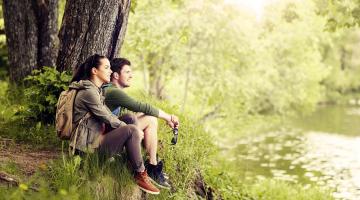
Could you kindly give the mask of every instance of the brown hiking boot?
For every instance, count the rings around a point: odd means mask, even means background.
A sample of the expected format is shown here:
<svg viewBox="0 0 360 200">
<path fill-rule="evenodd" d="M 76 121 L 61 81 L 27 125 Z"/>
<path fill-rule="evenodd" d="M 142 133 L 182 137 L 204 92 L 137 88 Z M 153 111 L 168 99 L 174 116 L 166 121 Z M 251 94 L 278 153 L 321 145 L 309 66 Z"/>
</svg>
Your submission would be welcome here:
<svg viewBox="0 0 360 200">
<path fill-rule="evenodd" d="M 135 176 L 134 176 L 136 184 L 140 187 L 140 189 L 144 191 L 145 192 L 152 194 L 156 194 L 156 195 L 160 193 L 160 190 L 157 188 L 151 183 L 147 173 L 146 170 L 143 172 L 135 172 Z"/>
</svg>

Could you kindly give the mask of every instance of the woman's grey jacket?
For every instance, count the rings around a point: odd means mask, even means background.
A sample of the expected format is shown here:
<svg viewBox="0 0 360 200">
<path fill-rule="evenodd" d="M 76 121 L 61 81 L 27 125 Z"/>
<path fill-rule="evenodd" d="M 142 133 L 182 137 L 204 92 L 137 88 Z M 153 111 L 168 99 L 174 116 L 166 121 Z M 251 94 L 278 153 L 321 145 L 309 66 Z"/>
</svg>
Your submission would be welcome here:
<svg viewBox="0 0 360 200">
<path fill-rule="evenodd" d="M 78 90 L 77 94 L 75 98 L 73 110 L 73 125 L 74 129 L 70 141 L 70 147 L 75 148 L 81 151 L 86 152 L 92 152 L 99 147 L 99 136 L 104 132 L 105 128 L 104 123 L 109 125 L 113 128 L 117 128 L 126 124 L 118 119 L 117 116 L 113 115 L 109 109 L 105 106 L 104 101 L 104 97 L 102 94 L 102 90 L 95 85 L 89 80 L 82 80 L 78 82 L 72 82 L 69 87 L 71 89 L 76 89 Z M 90 113 L 89 117 L 84 118 L 87 113 Z M 76 126 L 79 127 L 75 135 Z M 79 123 L 82 118 L 84 120 L 79 124 Z"/>
</svg>

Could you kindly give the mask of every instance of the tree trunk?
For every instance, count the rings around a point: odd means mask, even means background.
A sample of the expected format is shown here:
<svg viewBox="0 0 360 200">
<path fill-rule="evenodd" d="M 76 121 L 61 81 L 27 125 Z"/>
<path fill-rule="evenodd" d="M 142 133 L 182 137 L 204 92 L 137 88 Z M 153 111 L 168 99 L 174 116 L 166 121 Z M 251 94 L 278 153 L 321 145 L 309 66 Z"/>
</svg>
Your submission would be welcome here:
<svg viewBox="0 0 360 200">
<path fill-rule="evenodd" d="M 154 95 L 157 99 L 162 100 L 163 100 L 167 98 L 164 90 L 165 85 L 164 84 L 165 80 L 164 80 L 167 75 L 167 73 L 162 71 L 162 67 L 158 67 L 162 65 L 162 62 L 157 62 L 156 64 L 150 65 L 149 70 L 149 91 L 150 95 Z"/>
<path fill-rule="evenodd" d="M 187 99 L 189 87 L 190 79 L 191 72 L 191 68 L 188 66 L 186 70 L 186 75 L 185 86 L 184 91 L 183 102 L 181 108 L 181 113 L 184 113 L 186 104 L 187 103 Z"/>
<path fill-rule="evenodd" d="M 65 7 L 65 11 L 59 35 L 60 41 L 60 47 L 57 62 L 57 69 L 61 71 L 73 69 L 91 55 L 95 53 L 107 56 L 111 59 L 117 55 L 124 39 L 128 17 L 130 9 L 130 0 L 98 0 L 94 1 L 80 0 L 68 0 Z"/>
<path fill-rule="evenodd" d="M 9 70 L 10 80 L 13 82 L 19 82 L 26 76 L 30 74 L 33 69 L 37 69 L 43 66 L 55 66 L 55 62 L 57 51 L 57 36 L 58 0 L 3 0 L 4 20 L 9 63 L 10 67 Z"/>
<path fill-rule="evenodd" d="M 143 78 L 144 88 L 145 93 L 149 93 L 148 82 L 147 68 L 146 64 L 144 60 L 144 56 L 142 55 L 140 55 L 141 64 L 143 68 L 142 70 L 143 74 Z"/>
</svg>

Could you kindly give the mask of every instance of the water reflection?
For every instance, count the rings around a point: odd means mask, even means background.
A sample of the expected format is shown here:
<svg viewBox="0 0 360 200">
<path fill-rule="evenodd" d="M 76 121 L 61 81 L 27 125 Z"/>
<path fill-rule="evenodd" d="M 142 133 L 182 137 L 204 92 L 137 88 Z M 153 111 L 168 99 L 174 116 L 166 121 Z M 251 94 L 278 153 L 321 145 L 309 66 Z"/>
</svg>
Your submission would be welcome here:
<svg viewBox="0 0 360 200">
<path fill-rule="evenodd" d="M 360 195 L 360 137 L 351 137 L 315 131 L 292 130 L 282 130 L 268 133 L 258 136 L 241 139 L 233 152 L 235 157 L 234 163 L 237 163 L 237 170 L 245 181 L 252 181 L 266 177 L 271 177 L 277 179 L 295 183 L 300 183 L 308 187 L 314 184 L 335 190 L 334 197 L 340 199 L 357 199 Z"/>
<path fill-rule="evenodd" d="M 315 131 L 345 135 L 352 136 L 360 136 L 360 107 L 336 106 L 322 106 L 315 112 L 309 116 L 301 117 L 292 121 L 292 126 L 299 127 L 304 130 L 309 131 Z"/>
</svg>

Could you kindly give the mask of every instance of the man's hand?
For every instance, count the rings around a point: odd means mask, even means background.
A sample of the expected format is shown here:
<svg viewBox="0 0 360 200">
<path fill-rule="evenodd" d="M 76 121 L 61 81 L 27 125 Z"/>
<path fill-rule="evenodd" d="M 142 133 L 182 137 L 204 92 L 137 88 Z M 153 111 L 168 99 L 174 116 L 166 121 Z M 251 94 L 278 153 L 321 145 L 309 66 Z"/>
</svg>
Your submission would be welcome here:
<svg viewBox="0 0 360 200">
<path fill-rule="evenodd" d="M 177 128 L 178 128 L 180 124 L 179 121 L 178 117 L 174 115 L 169 114 L 165 112 L 160 109 L 159 110 L 159 118 L 160 118 L 166 121 L 167 123 L 172 129 Z"/>
<path fill-rule="evenodd" d="M 178 117 L 174 115 L 170 115 L 170 119 L 168 121 L 167 119 L 167 123 L 172 129 L 177 128 L 178 130 L 180 123 Z"/>
</svg>

